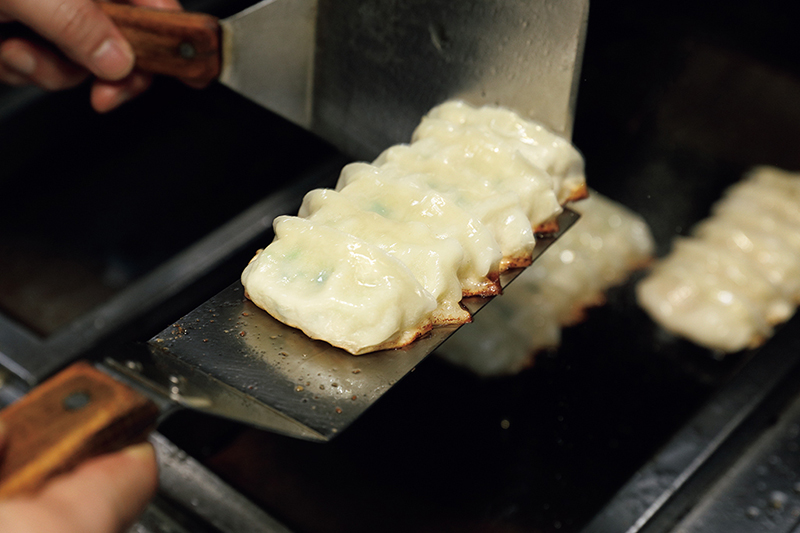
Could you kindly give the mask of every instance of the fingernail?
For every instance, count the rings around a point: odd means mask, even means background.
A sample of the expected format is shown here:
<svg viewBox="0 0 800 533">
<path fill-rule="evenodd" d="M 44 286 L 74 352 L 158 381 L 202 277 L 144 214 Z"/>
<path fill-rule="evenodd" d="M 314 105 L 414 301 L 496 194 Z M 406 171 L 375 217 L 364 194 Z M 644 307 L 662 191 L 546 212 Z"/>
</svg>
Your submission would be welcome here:
<svg viewBox="0 0 800 533">
<path fill-rule="evenodd" d="M 109 38 L 100 45 L 95 51 L 92 56 L 93 64 L 96 70 L 95 73 L 104 78 L 112 80 L 117 80 L 126 76 L 132 68 L 134 59 L 133 53 L 127 42 Z"/>
<path fill-rule="evenodd" d="M 144 442 L 139 444 L 133 445 L 128 447 L 123 450 L 124 454 L 129 456 L 138 460 L 150 460 L 154 459 L 154 450 L 152 445 L 148 442 Z"/>
<path fill-rule="evenodd" d="M 3 48 L 1 57 L 4 64 L 19 73 L 25 75 L 29 75 L 33 74 L 36 68 L 37 64 L 35 57 L 27 50 L 20 46 L 8 46 Z"/>
</svg>

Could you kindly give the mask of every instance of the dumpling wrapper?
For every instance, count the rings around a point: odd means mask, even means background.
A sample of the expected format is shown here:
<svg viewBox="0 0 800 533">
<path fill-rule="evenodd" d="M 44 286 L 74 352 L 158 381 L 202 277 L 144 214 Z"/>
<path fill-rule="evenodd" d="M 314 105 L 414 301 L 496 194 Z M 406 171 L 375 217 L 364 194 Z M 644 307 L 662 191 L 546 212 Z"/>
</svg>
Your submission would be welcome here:
<svg viewBox="0 0 800 533">
<path fill-rule="evenodd" d="M 747 262 L 738 258 L 724 246 L 694 239 L 679 239 L 669 257 L 659 264 L 649 276 L 637 285 L 637 298 L 641 306 L 646 310 L 664 327 L 709 348 L 732 352 L 757 345 L 773 333 L 770 325 L 786 319 L 793 311 L 793 305 Z"/>
<path fill-rule="evenodd" d="M 572 208 L 582 215 L 576 223 L 543 253 L 534 264 L 519 275 L 509 290 L 481 311 L 475 322 L 460 329 L 438 350 L 439 355 L 482 376 L 492 376 L 513 374 L 532 364 L 535 354 L 544 349 L 558 348 L 561 338 L 561 328 L 585 319 L 585 308 L 603 303 L 608 288 L 624 281 L 632 271 L 642 267 L 652 259 L 654 240 L 647 224 L 639 215 L 592 190 L 588 199 L 573 204 Z"/>
<path fill-rule="evenodd" d="M 556 194 L 556 180 L 544 170 L 533 164 L 520 153 L 519 146 L 497 134 L 487 127 L 455 124 L 444 120 L 426 118 L 417 129 L 416 141 L 409 145 L 397 145 L 388 149 L 378 157 L 375 164 L 393 161 L 435 175 L 443 184 L 459 186 L 469 191 L 478 199 L 485 199 L 487 195 L 501 193 L 512 194 L 518 197 L 519 206 L 525 213 L 534 228 L 556 218 L 562 210 Z"/>
<path fill-rule="evenodd" d="M 499 266 L 502 256 L 499 247 L 492 234 L 478 219 L 426 185 L 416 175 L 406 175 L 400 181 L 392 170 L 363 163 L 352 163 L 343 168 L 336 189 L 362 209 L 372 211 L 392 220 L 420 222 L 426 224 L 437 238 L 454 239 L 461 245 L 465 256 L 457 269 L 463 296 L 490 296 L 500 293 L 499 276 Z"/>
<path fill-rule="evenodd" d="M 405 346 L 431 329 L 430 315 L 437 308 L 437 302 L 419 283 L 407 267 L 375 246 L 346 233 L 296 217 L 282 216 L 274 221 L 275 241 L 257 254 L 243 272 L 242 280 L 247 296 L 258 306 L 283 323 L 302 330 L 309 337 L 322 340 L 355 354 Z"/>
<path fill-rule="evenodd" d="M 581 199 L 587 196 L 588 192 L 586 181 L 583 156 L 569 141 L 551 132 L 540 123 L 523 118 L 511 110 L 494 106 L 473 107 L 463 101 L 453 100 L 444 103 L 432 109 L 422 121 L 412 137 L 413 142 L 427 136 L 428 119 L 437 119 L 450 122 L 455 125 L 476 126 L 486 128 L 507 140 L 528 161 L 546 172 L 555 179 L 555 190 L 559 203 L 563 205 L 568 201 Z"/>
<path fill-rule="evenodd" d="M 463 260 L 463 250 L 455 239 L 437 239 L 424 223 L 390 220 L 374 212 L 361 210 L 350 199 L 338 192 L 328 189 L 316 189 L 306 195 L 297 216 L 308 218 L 313 223 L 331 227 L 373 244 L 408 267 L 422 287 L 437 300 L 438 306 L 432 315 L 431 320 L 434 326 L 471 322 L 471 315 L 459 303 L 462 297 L 461 285 L 457 275 L 458 267 Z"/>
<path fill-rule="evenodd" d="M 744 261 L 749 261 L 762 275 L 788 298 L 796 302 L 800 302 L 800 248 L 792 246 L 790 242 L 778 233 L 764 231 L 749 221 L 747 213 L 732 212 L 725 216 L 713 217 L 701 223 L 693 230 L 693 234 L 704 241 L 717 243 L 740 255 Z"/>
<path fill-rule="evenodd" d="M 504 183 L 497 176 L 505 173 L 491 172 L 490 168 L 502 168 L 502 162 L 495 165 L 479 165 L 480 158 L 467 158 L 466 153 L 471 149 L 463 144 L 440 145 L 438 140 L 431 139 L 410 145 L 398 145 L 387 150 L 374 162 L 379 168 L 392 171 L 402 179 L 402 173 L 417 173 L 422 181 L 437 192 L 454 201 L 462 208 L 479 219 L 483 225 L 490 229 L 500 247 L 502 255 L 501 270 L 530 265 L 535 242 L 532 223 L 525 210 L 521 196 L 514 188 L 514 184 Z M 560 212 L 560 207 L 553 196 L 554 207 Z"/>
</svg>

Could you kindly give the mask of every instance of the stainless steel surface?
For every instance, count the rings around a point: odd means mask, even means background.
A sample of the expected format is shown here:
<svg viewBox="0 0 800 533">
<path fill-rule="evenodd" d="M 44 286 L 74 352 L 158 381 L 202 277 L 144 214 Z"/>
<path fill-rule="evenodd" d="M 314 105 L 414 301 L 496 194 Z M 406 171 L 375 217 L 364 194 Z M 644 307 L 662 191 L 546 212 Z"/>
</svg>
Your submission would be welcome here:
<svg viewBox="0 0 800 533">
<path fill-rule="evenodd" d="M 612 531 L 635 533 L 642 531 L 665 531 L 676 518 L 686 513 L 696 502 L 692 496 L 703 490 L 691 491 L 686 489 L 692 484 L 702 484 L 705 477 L 716 475 L 708 472 L 709 465 L 721 449 L 764 402 L 773 391 L 800 363 L 800 339 L 788 333 L 800 326 L 800 316 L 796 316 L 739 370 L 735 377 L 714 395 L 617 493 L 613 498 L 582 531 L 586 533 L 598 533 Z"/>
<path fill-rule="evenodd" d="M 671 530 L 675 533 L 697 533 L 705 531 L 712 525 L 716 531 L 751 533 L 767 532 L 786 533 L 798 531 L 800 524 L 800 453 L 800 396 L 780 416 L 777 423 L 762 433 L 752 447 L 744 453 L 734 465 L 697 503 L 694 509 Z"/>
<path fill-rule="evenodd" d="M 298 330 L 278 322 L 245 298 L 241 284 L 237 282 L 150 340 L 148 350 L 121 352 L 115 355 L 114 371 L 124 374 L 181 405 L 237 420 L 280 433 L 309 440 L 327 441 L 347 427 L 392 386 L 457 330 L 456 326 L 438 328 L 404 349 L 382 351 L 355 357 L 324 342 L 311 340 Z M 578 215 L 566 209 L 559 218 L 560 230 L 556 234 L 540 238 L 534 251 L 535 259 L 578 219 Z M 474 314 L 491 299 L 471 298 L 465 304 Z M 501 282 L 504 288 L 519 274 L 520 270 L 503 274 Z"/>
<path fill-rule="evenodd" d="M 311 127 L 311 115 L 317 0 L 264 0 L 250 8 L 221 22 L 223 33 L 223 63 L 219 81 L 240 93 L 305 128 Z"/>
<path fill-rule="evenodd" d="M 181 526 L 187 531 L 198 533 L 205 530 L 226 533 L 290 533 L 286 527 L 232 488 L 158 432 L 150 436 L 150 441 L 155 448 L 159 465 L 159 496 L 140 519 L 133 532 L 161 532 L 160 525 L 170 518 L 179 524 L 171 524 L 170 532 L 183 531 L 179 527 L 180 521 L 175 520 L 176 516 L 186 516 L 191 522 Z M 160 508 L 159 504 L 165 500 L 170 504 L 166 510 Z M 181 508 L 177 513 L 172 509 L 176 504 Z M 196 516 L 203 520 L 199 525 Z"/>
<path fill-rule="evenodd" d="M 223 69 L 219 81 L 280 115 L 308 129 L 355 157 L 370 159 L 390 145 L 407 142 L 420 117 L 438 103 L 456 97 L 477 105 L 498 104 L 540 121 L 567 138 L 571 136 L 588 12 L 588 0 L 560 0 L 472 2 L 389 0 L 265 0 L 223 22 Z"/>
<path fill-rule="evenodd" d="M 306 175 L 297 177 L 281 191 L 259 202 L 229 222 L 179 254 L 108 301 L 73 322 L 67 327 L 46 338 L 39 337 L 6 316 L 0 315 L 0 364 L 29 386 L 34 385 L 102 341 L 118 329 L 158 307 L 160 313 L 169 309 L 164 306 L 171 298 L 206 274 L 217 264 L 241 247 L 255 246 L 254 241 L 270 231 L 273 218 L 290 212 L 297 207 L 306 191 L 328 180 L 344 164 L 345 158 L 335 158 L 328 166 L 324 166 Z"/>
<path fill-rule="evenodd" d="M 571 134 L 588 12 L 588 0 L 526 0 L 474 2 L 391 0 L 320 0 L 317 29 L 312 130 L 355 157 L 371 158 L 390 145 L 407 141 L 419 120 L 431 107 L 451 98 L 460 98 L 477 105 L 498 104 L 511 108 L 523 115 L 540 121 L 569 138 Z"/>
</svg>

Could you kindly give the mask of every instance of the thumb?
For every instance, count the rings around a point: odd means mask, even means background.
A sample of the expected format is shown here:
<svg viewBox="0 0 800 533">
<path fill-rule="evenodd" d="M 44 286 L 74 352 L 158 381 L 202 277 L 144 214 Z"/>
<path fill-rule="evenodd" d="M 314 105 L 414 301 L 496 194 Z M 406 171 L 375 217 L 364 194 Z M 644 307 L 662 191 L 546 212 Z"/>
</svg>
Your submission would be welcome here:
<svg viewBox="0 0 800 533">
<path fill-rule="evenodd" d="M 84 67 L 101 79 L 118 80 L 127 76 L 133 68 L 134 56 L 130 46 L 112 22 L 99 8 L 93 0 L 10 0 L 11 5 L 6 5 L 4 11 L 12 16 L 55 44 L 71 59 Z"/>
</svg>

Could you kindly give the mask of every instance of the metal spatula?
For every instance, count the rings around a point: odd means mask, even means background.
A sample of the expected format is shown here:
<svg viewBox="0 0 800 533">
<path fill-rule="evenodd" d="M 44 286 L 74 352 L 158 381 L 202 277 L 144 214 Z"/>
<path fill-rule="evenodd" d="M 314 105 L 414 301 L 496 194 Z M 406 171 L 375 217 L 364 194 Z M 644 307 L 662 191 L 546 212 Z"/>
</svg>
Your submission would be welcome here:
<svg viewBox="0 0 800 533">
<path fill-rule="evenodd" d="M 434 328 L 430 334 L 405 348 L 355 356 L 321 341 L 311 340 L 300 331 L 278 322 L 245 298 L 241 285 L 237 282 L 153 338 L 145 355 L 132 353 L 107 360 L 108 364 L 128 378 L 148 387 L 154 387 L 177 404 L 235 419 L 291 436 L 312 440 L 328 440 L 346 428 L 393 385 L 457 330 L 458 326 Z M 568 209 L 559 217 L 559 233 L 539 238 L 534 253 L 534 260 L 578 219 L 576 214 Z M 489 303 L 492 298 L 469 298 L 463 301 L 473 314 Z M 501 284 L 505 287 L 523 270 L 519 269 L 501 274 Z M 241 402 L 230 401 L 235 397 L 241 398 Z"/>
<path fill-rule="evenodd" d="M 41 385 L 22 400 L 0 412 L 9 429 L 9 441 L 0 470 L 0 497 L 37 488 L 43 481 L 93 455 L 116 449 L 141 437 L 163 417 L 184 406 L 301 438 L 325 442 L 343 430 L 454 331 L 455 327 L 441 327 L 406 348 L 355 357 L 279 324 L 247 301 L 238 282 L 149 341 L 114 352 L 95 367 L 79 362 Z M 431 106 L 453 96 L 478 104 L 490 102 L 514 108 L 568 135 L 571 129 L 577 64 L 581 54 L 587 0 L 560 2 L 489 2 L 474 6 L 440 0 L 413 2 L 348 0 L 303 2 L 296 5 L 314 7 L 316 32 L 303 46 L 315 54 L 299 72 L 302 89 L 275 88 L 276 96 L 289 96 L 290 102 L 260 102 L 359 156 L 408 139 L 414 125 Z M 170 41 L 179 63 L 218 57 L 219 47 L 185 46 L 181 38 Z M 539 239 L 533 255 L 534 259 L 578 218 L 567 210 L 559 218 L 559 233 Z M 266 79 L 270 67 L 250 64 L 242 74 Z M 397 22 L 393 25 L 357 25 L 364 15 Z M 263 1 L 252 9 L 264 15 L 269 6 L 292 3 L 288 0 Z M 134 15 L 125 24 L 130 28 L 153 27 Z M 488 301 L 475 298 L 464 303 L 474 313 Z M 258 31 L 245 30 L 249 45 L 258 46 Z M 504 288 L 519 273 L 511 271 L 500 277 Z M 175 75 L 193 77 L 193 73 L 180 69 Z M 363 39 L 381 46 L 361 46 Z M 480 53 L 469 54 L 475 45 Z"/>
</svg>

